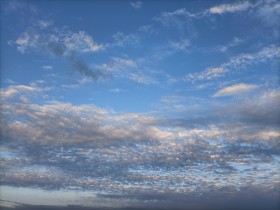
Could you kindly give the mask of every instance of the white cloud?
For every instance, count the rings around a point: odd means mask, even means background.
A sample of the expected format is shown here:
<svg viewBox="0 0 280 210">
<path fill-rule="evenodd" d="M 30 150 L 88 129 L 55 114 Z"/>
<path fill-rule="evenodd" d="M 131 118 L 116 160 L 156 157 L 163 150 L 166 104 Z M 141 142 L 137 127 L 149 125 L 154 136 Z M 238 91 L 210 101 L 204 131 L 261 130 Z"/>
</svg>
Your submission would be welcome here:
<svg viewBox="0 0 280 210">
<path fill-rule="evenodd" d="M 135 61 L 128 59 L 116 57 L 114 58 L 113 59 L 115 64 L 118 65 L 131 67 L 135 67 L 137 66 L 135 62 Z"/>
<path fill-rule="evenodd" d="M 80 31 L 76 33 L 70 32 L 72 31 L 66 32 L 58 30 L 57 32 L 52 34 L 48 33 L 39 32 L 35 30 L 31 30 L 26 32 L 25 32 L 19 36 L 19 37 L 15 42 L 17 48 L 21 53 L 25 53 L 25 51 L 30 49 L 37 50 L 42 50 L 47 51 L 55 55 L 64 56 L 73 52 L 79 52 L 83 53 L 92 52 L 96 52 L 104 49 L 104 46 L 101 44 L 97 44 L 90 35 L 83 31 Z"/>
<path fill-rule="evenodd" d="M 39 43 L 40 35 L 36 33 L 26 32 L 22 34 L 21 35 L 15 42 L 15 43 L 17 46 L 17 50 L 23 54 L 24 54 L 27 49 L 33 48 L 37 48 Z"/>
<path fill-rule="evenodd" d="M 48 70 L 52 70 L 54 68 L 52 66 L 48 65 L 44 66 L 42 66 L 43 69 Z"/>
<path fill-rule="evenodd" d="M 85 105 L 75 106 L 71 104 L 55 102 L 57 103 L 40 105 L 30 104 L 15 104 L 11 103 L 3 105 L 3 114 L 8 113 L 14 116 L 25 116 L 25 121 L 14 120 L 8 121 L 3 125 L 3 135 L 7 135 L 13 138 L 25 141 L 41 141 L 52 144 L 58 141 L 72 143 L 86 142 L 98 145 L 110 144 L 116 142 L 124 140 L 135 141 L 146 139 L 158 140 L 166 136 L 166 138 L 171 135 L 169 132 L 163 131 L 157 127 L 145 124 L 146 120 L 151 121 L 143 115 L 137 114 L 137 118 L 134 117 L 130 118 L 126 115 L 117 115 L 108 110 L 99 108 L 92 105 Z"/>
<path fill-rule="evenodd" d="M 215 93 L 213 96 L 215 97 L 226 96 L 238 94 L 251 90 L 257 88 L 257 86 L 255 85 L 240 83 L 241 84 L 237 84 L 223 88 Z"/>
<path fill-rule="evenodd" d="M 222 46 L 218 46 L 218 50 L 222 52 L 224 52 L 229 51 L 227 50 L 233 47 L 238 46 L 241 42 L 242 44 L 243 40 L 238 38 L 234 38 L 232 41 L 227 44 Z"/>
<path fill-rule="evenodd" d="M 177 42 L 170 42 L 169 45 L 171 49 L 178 50 L 186 50 L 190 45 L 190 41 L 188 39 L 184 39 L 182 40 L 181 40 Z"/>
<path fill-rule="evenodd" d="M 181 8 L 173 11 L 167 12 L 163 12 L 160 17 L 155 17 L 154 20 L 158 21 L 165 25 L 173 24 L 180 25 L 181 25 L 179 20 L 178 17 L 183 17 L 187 19 L 195 19 L 207 17 L 207 16 L 212 15 L 228 13 L 232 13 L 244 11 L 252 7 L 257 6 L 254 4 L 252 4 L 247 1 L 246 2 L 242 2 L 230 4 L 224 4 L 212 7 L 208 9 L 203 10 L 196 13 L 192 13 L 186 10 L 186 8 Z"/>
<path fill-rule="evenodd" d="M 246 10 L 250 7 L 253 6 L 247 1 L 245 2 L 240 2 L 232 4 L 224 4 L 210 8 L 209 11 L 210 14 L 217 14 L 230 13 L 242 11 Z"/>
<path fill-rule="evenodd" d="M 102 50 L 104 48 L 103 45 L 97 43 L 93 41 L 92 37 L 87 34 L 83 31 L 79 31 L 78 33 L 74 33 L 70 34 L 67 36 L 63 37 L 63 42 L 66 47 L 69 51 L 74 51 L 72 50 L 83 52 L 94 52 Z"/>
<path fill-rule="evenodd" d="M 191 80 L 202 80 L 206 79 L 208 80 L 220 77 L 224 75 L 226 73 L 233 70 L 246 67 L 247 66 L 255 64 L 262 62 L 266 62 L 273 59 L 278 58 L 280 57 L 280 47 L 277 47 L 273 45 L 272 46 L 266 47 L 255 53 L 240 54 L 232 58 L 226 63 L 221 64 L 220 66 L 214 67 L 210 67 L 200 73 L 191 73 L 186 75 L 184 79 Z"/>
<path fill-rule="evenodd" d="M 263 5 L 258 8 L 257 12 L 257 16 L 261 18 L 261 19 L 266 25 L 276 27 L 277 29 L 277 25 L 279 21 L 280 15 L 280 3 L 276 1 L 266 1 L 266 4 Z"/>
<path fill-rule="evenodd" d="M 124 92 L 125 90 L 118 88 L 113 88 L 115 89 L 111 89 L 108 91 L 116 93 Z"/>
<path fill-rule="evenodd" d="M 114 40 L 112 44 L 110 44 L 106 45 L 112 47 L 117 46 L 122 47 L 127 45 L 134 46 L 138 46 L 140 42 L 140 37 L 136 34 L 125 34 L 121 32 L 118 32 L 112 35 L 113 40 Z"/>
<path fill-rule="evenodd" d="M 139 83 L 148 85 L 149 84 L 153 84 L 157 83 L 154 79 L 146 75 L 144 75 L 140 73 L 132 73 L 128 75 L 128 78 Z"/>
<path fill-rule="evenodd" d="M 130 2 L 130 4 L 134 9 L 138 9 L 142 8 L 143 2 L 141 1 L 132 1 L 134 2 Z"/>
<path fill-rule="evenodd" d="M 213 67 L 208 68 L 204 71 L 201 73 L 192 73 L 188 74 L 185 78 L 188 80 L 198 79 L 199 80 L 207 79 L 209 80 L 220 76 L 225 72 L 224 68 L 220 67 Z"/>
<path fill-rule="evenodd" d="M 6 98 L 13 97 L 17 95 L 28 94 L 37 93 L 35 92 L 40 92 L 50 89 L 48 88 L 44 88 L 40 87 L 35 84 L 30 84 L 32 85 L 12 85 L 4 89 L 0 90 L 0 93 L 1 97 Z"/>
<path fill-rule="evenodd" d="M 37 25 L 42 29 L 43 29 L 47 28 L 53 24 L 53 21 L 51 20 L 38 20 L 36 24 Z"/>
<path fill-rule="evenodd" d="M 125 58 L 115 57 L 114 56 L 110 62 L 97 65 L 96 66 L 95 68 L 101 70 L 104 74 L 109 75 L 113 75 L 114 77 L 121 78 L 127 77 L 127 73 L 131 68 L 135 68 L 137 67 L 137 63 L 133 60 Z"/>
</svg>

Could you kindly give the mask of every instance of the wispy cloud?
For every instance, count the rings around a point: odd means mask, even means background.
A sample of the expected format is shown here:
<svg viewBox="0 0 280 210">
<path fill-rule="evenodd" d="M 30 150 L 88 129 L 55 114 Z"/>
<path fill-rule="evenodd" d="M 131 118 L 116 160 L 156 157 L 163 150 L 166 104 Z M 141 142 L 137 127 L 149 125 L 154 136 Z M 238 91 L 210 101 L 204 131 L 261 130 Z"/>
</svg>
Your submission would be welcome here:
<svg viewBox="0 0 280 210">
<path fill-rule="evenodd" d="M 136 34 L 125 34 L 122 32 L 118 32 L 112 35 L 113 41 L 113 43 L 107 45 L 108 47 L 112 47 L 116 46 L 120 47 L 129 46 L 138 46 L 140 44 L 140 40 L 141 40 L 140 36 Z"/>
<path fill-rule="evenodd" d="M 72 33 L 62 38 L 63 39 L 62 41 L 68 51 L 73 51 L 90 52 L 94 52 L 102 50 L 104 48 L 101 44 L 97 44 L 97 43 L 93 41 L 92 37 L 87 34 L 83 31 L 79 31 L 78 33 Z"/>
<path fill-rule="evenodd" d="M 35 94 L 41 92 L 46 91 L 50 89 L 49 87 L 39 87 L 37 83 L 33 83 L 29 85 L 11 85 L 6 88 L 1 90 L 0 93 L 1 97 L 5 98 L 9 98 L 17 96 L 22 96 L 26 97 L 29 95 Z"/>
<path fill-rule="evenodd" d="M 128 78 L 132 80 L 133 81 L 143 84 L 149 85 L 150 84 L 156 84 L 157 82 L 156 80 L 151 77 L 147 75 L 145 75 L 141 73 L 132 73 L 128 75 Z"/>
<path fill-rule="evenodd" d="M 53 68 L 53 66 L 47 65 L 46 66 L 42 66 L 43 69 L 48 70 L 52 70 Z"/>
<path fill-rule="evenodd" d="M 130 5 L 135 9 L 141 9 L 143 4 L 143 2 L 141 1 L 134 1 L 130 2 Z"/>
<path fill-rule="evenodd" d="M 186 76 L 186 79 L 190 80 L 197 79 L 199 80 L 208 79 L 208 80 L 214 78 L 221 76 L 224 72 L 225 74 L 225 69 L 222 67 L 210 67 L 208 68 L 204 71 L 200 73 L 191 73 Z"/>
<path fill-rule="evenodd" d="M 266 25 L 267 26 L 273 27 L 277 28 L 278 22 L 280 21 L 278 21 L 280 17 L 280 4 L 278 1 L 274 1 L 272 0 L 270 1 L 265 1 L 266 4 L 262 5 L 256 10 L 256 14 Z"/>
<path fill-rule="evenodd" d="M 207 79 L 207 80 L 216 78 L 220 77 L 224 75 L 228 72 L 235 70 L 243 69 L 250 65 L 252 65 L 278 58 L 280 57 L 280 48 L 272 45 L 273 46 L 266 47 L 255 53 L 240 54 L 230 59 L 228 62 L 215 67 L 210 67 L 200 73 L 192 73 L 188 74 L 185 78 L 188 80 L 203 80 Z"/>
<path fill-rule="evenodd" d="M 238 94 L 249 91 L 258 87 L 256 85 L 240 83 L 241 84 L 237 84 L 226 87 L 221 89 L 214 94 L 213 97 L 217 97 L 233 95 Z"/>
<path fill-rule="evenodd" d="M 21 34 L 19 38 L 14 42 L 17 47 L 18 51 L 24 54 L 29 51 L 38 51 L 48 53 L 54 56 L 67 59 L 73 68 L 85 76 L 90 78 L 95 81 L 106 76 L 94 69 L 83 60 L 79 56 L 79 54 L 84 53 L 96 52 L 104 49 L 103 44 L 98 44 L 94 42 L 91 36 L 87 34 L 83 31 L 79 31 L 78 33 L 74 33 L 70 31 L 57 30 L 56 32 L 52 33 L 45 33 L 38 31 L 35 29 L 31 29 Z"/>
<path fill-rule="evenodd" d="M 112 88 L 114 89 L 110 89 L 109 91 L 115 93 L 120 93 L 125 91 L 125 90 L 118 88 Z"/>
<path fill-rule="evenodd" d="M 229 50 L 231 48 L 235 47 L 239 45 L 243 42 L 245 41 L 241 39 L 240 39 L 236 37 L 233 39 L 233 40 L 225 45 L 222 45 L 217 47 L 220 52 L 225 52 Z"/>
<path fill-rule="evenodd" d="M 230 4 L 223 4 L 215 6 L 204 10 L 196 12 L 198 13 L 193 13 L 189 12 L 186 8 L 182 8 L 172 11 L 167 12 L 163 12 L 160 17 L 155 17 L 154 20 L 159 21 L 166 25 L 169 23 L 179 23 L 177 17 L 182 17 L 188 19 L 198 19 L 213 15 L 219 15 L 229 13 L 235 13 L 247 10 L 252 7 L 254 7 L 258 4 L 253 4 L 247 1 L 243 2 L 238 2 Z"/>
<path fill-rule="evenodd" d="M 24 53 L 28 50 L 37 49 L 41 49 L 48 50 L 55 55 L 66 55 L 72 52 L 94 52 L 102 50 L 103 46 L 94 42 L 91 36 L 90 36 L 83 31 L 79 31 L 78 33 L 58 31 L 60 32 L 52 34 L 40 33 L 35 30 L 31 30 L 21 34 L 19 38 L 15 42 L 15 43 L 19 52 Z"/>
<path fill-rule="evenodd" d="M 223 4 L 213 7 L 208 10 L 210 14 L 215 14 L 232 13 L 246 10 L 251 6 L 250 2 L 246 1 L 244 2 L 239 2 L 231 4 Z"/>
<path fill-rule="evenodd" d="M 190 47 L 190 41 L 188 39 L 184 39 L 182 40 L 181 40 L 177 42 L 174 41 L 169 43 L 170 48 L 174 50 L 184 50 L 188 49 L 189 45 Z"/>
<path fill-rule="evenodd" d="M 39 20 L 34 24 L 40 27 L 42 29 L 43 29 L 47 28 L 53 24 L 53 21 L 49 19 L 42 19 L 44 20 Z"/>
</svg>

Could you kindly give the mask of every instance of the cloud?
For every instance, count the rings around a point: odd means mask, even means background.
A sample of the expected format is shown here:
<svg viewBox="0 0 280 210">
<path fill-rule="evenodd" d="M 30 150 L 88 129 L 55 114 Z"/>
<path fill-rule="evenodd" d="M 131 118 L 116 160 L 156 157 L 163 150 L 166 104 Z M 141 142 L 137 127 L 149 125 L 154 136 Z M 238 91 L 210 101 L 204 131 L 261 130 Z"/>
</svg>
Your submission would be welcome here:
<svg viewBox="0 0 280 210">
<path fill-rule="evenodd" d="M 58 103 L 46 104 L 41 106 L 33 104 L 23 103 L 5 103 L 3 106 L 3 115 L 14 115 L 21 116 L 25 119 L 24 121 L 18 120 L 7 121 L 3 126 L 3 135 L 9 136 L 15 139 L 19 138 L 25 141 L 41 141 L 47 143 L 55 143 L 59 139 L 60 142 L 71 143 L 88 142 L 89 144 L 98 145 L 114 144 L 115 142 L 128 140 L 133 141 L 153 139 L 159 139 L 165 136 L 168 136 L 168 132 L 162 131 L 159 128 L 145 125 L 145 120 L 151 121 L 144 116 L 138 115 L 133 116 L 123 115 L 115 116 L 107 110 L 101 109 L 97 107 L 88 105 L 75 106 L 71 104 L 56 102 Z M 11 93 L 7 91 L 5 93 Z"/>
<path fill-rule="evenodd" d="M 222 46 L 218 46 L 218 50 L 221 52 L 225 52 L 229 50 L 229 49 L 237 46 L 245 40 L 243 40 L 238 38 L 234 38 L 232 41 L 227 44 Z"/>
<path fill-rule="evenodd" d="M 269 195 L 277 189 L 278 181 L 279 147 L 278 140 L 280 136 L 279 127 L 279 90 L 261 90 L 247 98 L 242 97 L 228 103 L 214 104 L 200 105 L 204 108 L 193 110 L 186 109 L 178 115 L 169 116 L 154 112 L 146 113 L 130 113 L 124 114 L 92 105 L 75 105 L 63 102 L 45 102 L 38 104 L 27 102 L 16 103 L 9 97 L 4 98 L 1 104 L 1 169 L 2 184 L 11 186 L 39 188 L 54 192 L 59 189 L 81 191 L 93 193 L 98 192 L 97 200 L 107 199 L 107 205 L 121 202 L 120 206 L 128 204 L 127 199 L 135 205 L 139 202 L 139 207 L 144 202 L 154 207 L 161 206 L 163 201 L 168 206 L 179 202 L 184 208 L 189 200 L 198 201 L 215 193 L 224 195 L 223 199 L 232 199 L 233 195 L 258 193 L 262 195 Z M 163 103 L 180 102 L 185 99 L 179 96 L 170 96 L 161 99 Z M 18 95 L 23 96 L 29 93 L 21 90 Z"/>
<path fill-rule="evenodd" d="M 129 46 L 139 46 L 141 39 L 139 35 L 135 34 L 125 34 L 121 32 L 118 32 L 112 35 L 113 40 L 114 40 L 112 44 L 108 44 L 108 47 L 112 47 L 116 46 L 120 47 Z"/>
<path fill-rule="evenodd" d="M 52 66 L 48 65 L 44 66 L 42 66 L 42 68 L 48 70 L 52 70 L 54 68 Z"/>
<path fill-rule="evenodd" d="M 195 37 L 197 35 L 197 31 L 193 21 L 193 19 L 198 18 L 202 15 L 199 13 L 195 14 L 189 13 L 186 9 L 182 8 L 177 10 L 169 12 L 164 12 L 160 14 L 160 15 L 153 18 L 154 22 L 156 23 L 160 23 L 164 28 L 165 29 L 174 29 L 173 33 L 177 31 L 185 33 L 188 37 L 189 38 Z"/>
<path fill-rule="evenodd" d="M 96 69 L 92 69 L 88 64 L 78 57 L 77 57 L 75 53 L 73 53 L 67 57 L 69 60 L 74 69 L 78 70 L 81 74 L 89 78 L 90 78 L 95 81 L 99 80 L 101 78 L 105 77 L 106 75 L 102 72 Z"/>
<path fill-rule="evenodd" d="M 204 18 L 213 15 L 230 13 L 234 13 L 244 11 L 252 7 L 254 7 L 257 5 L 253 4 L 252 4 L 247 1 L 243 2 L 239 2 L 231 4 L 223 4 L 212 7 L 208 9 L 203 10 L 196 13 L 192 13 L 186 10 L 188 9 L 184 8 L 181 8 L 173 11 L 167 12 L 163 12 L 160 17 L 155 17 L 154 20 L 158 21 L 164 24 L 164 25 L 168 25 L 171 23 L 175 24 L 174 23 L 178 26 L 182 24 L 182 22 L 180 22 L 178 18 L 181 17 L 181 18 L 185 18 L 185 20 L 192 20 Z"/>
<path fill-rule="evenodd" d="M 66 55 L 72 52 L 78 52 L 83 53 L 92 52 L 96 52 L 104 49 L 104 46 L 93 41 L 92 37 L 87 34 L 83 31 L 79 31 L 78 33 L 74 33 L 70 31 L 68 32 L 59 31 L 53 34 L 41 33 L 34 29 L 30 29 L 29 31 L 23 33 L 19 37 L 15 42 L 17 46 L 18 51 L 22 53 L 29 49 L 41 49 L 50 50 L 50 52 L 57 56 L 61 56 Z"/>
<path fill-rule="evenodd" d="M 183 40 L 178 41 L 180 42 L 170 42 L 170 44 L 169 44 L 171 49 L 178 50 L 186 50 L 190 45 L 190 41 L 187 39 L 183 39 Z"/>
<path fill-rule="evenodd" d="M 257 86 L 255 85 L 240 83 L 241 84 L 237 84 L 223 88 L 215 93 L 213 96 L 213 97 L 217 97 L 233 95 L 243 93 L 251 90 L 257 88 Z"/>
<path fill-rule="evenodd" d="M 101 72 L 105 75 L 109 76 L 113 76 L 116 78 L 126 78 L 126 79 L 130 76 L 128 76 L 131 69 L 135 70 L 135 69 L 137 66 L 137 62 L 133 60 L 127 58 L 113 57 L 112 57 L 110 62 L 101 64 L 94 66 L 94 68 Z"/>
<path fill-rule="evenodd" d="M 38 26 L 42 29 L 43 29 L 47 28 L 53 24 L 53 22 L 54 21 L 45 19 L 43 20 L 38 20 L 36 24 L 34 24 Z"/>
<path fill-rule="evenodd" d="M 40 87 L 35 83 L 34 83 L 30 85 L 12 85 L 6 88 L 1 90 L 0 93 L 1 97 L 6 98 L 10 98 L 16 96 L 26 96 L 49 90 L 51 88 L 45 87 Z"/>
<path fill-rule="evenodd" d="M 130 2 L 130 5 L 135 9 L 141 9 L 143 4 L 143 2 L 141 1 L 134 1 Z"/>
<path fill-rule="evenodd" d="M 78 33 L 73 33 L 68 35 L 63 38 L 63 43 L 68 51 L 73 51 L 90 52 L 94 52 L 102 50 L 104 48 L 103 45 L 98 44 L 93 41 L 92 37 L 88 35 L 83 31 L 79 31 Z"/>
<path fill-rule="evenodd" d="M 217 14 L 232 13 L 246 10 L 252 6 L 248 1 L 244 1 L 246 2 L 240 2 L 232 4 L 224 4 L 210 8 L 209 11 L 210 14 Z"/>
<path fill-rule="evenodd" d="M 31 14 L 32 15 L 38 13 L 38 9 L 34 4 L 30 4 L 29 2 L 14 0 L 10 0 L 12 1 L 7 1 L 3 3 L 3 11 L 6 12 L 12 13 L 14 12 L 18 14 L 23 15 L 25 13 Z"/>
<path fill-rule="evenodd" d="M 280 16 L 280 3 L 276 1 L 265 1 L 265 4 L 259 7 L 257 11 L 256 12 L 257 17 L 258 17 L 268 26 L 273 27 L 277 27 L 278 23 L 278 20 Z"/>
<path fill-rule="evenodd" d="M 113 60 L 115 64 L 121 66 L 136 67 L 137 65 L 135 61 L 128 59 L 124 58 L 114 57 Z"/>
<path fill-rule="evenodd" d="M 189 80 L 197 79 L 200 80 L 208 79 L 208 80 L 221 76 L 225 71 L 223 67 L 211 67 L 209 68 L 208 68 L 204 71 L 201 73 L 191 73 L 186 76 L 186 79 Z"/>
<path fill-rule="evenodd" d="M 149 85 L 150 84 L 156 84 L 157 82 L 157 81 L 150 77 L 141 73 L 132 73 L 128 75 L 128 78 L 133 81 L 143 84 Z"/>
<path fill-rule="evenodd" d="M 185 76 L 186 81 L 187 80 L 205 80 L 205 79 L 209 80 L 214 79 L 220 77 L 224 75 L 228 72 L 235 70 L 243 69 L 251 65 L 255 65 L 262 62 L 267 62 L 269 61 L 280 57 L 280 48 L 276 46 L 272 45 L 271 46 L 265 47 L 255 53 L 247 53 L 238 55 L 231 58 L 230 58 L 228 62 L 224 63 L 219 66 L 213 67 L 209 67 L 205 70 L 200 73 L 190 73 Z"/>
<path fill-rule="evenodd" d="M 85 76 L 94 80 L 95 82 L 101 78 L 106 77 L 106 75 L 96 69 L 94 69 L 90 66 L 83 60 L 78 55 L 82 53 L 96 52 L 104 49 L 103 45 L 98 44 L 93 41 L 92 37 L 87 34 L 83 31 L 79 31 L 78 33 L 59 31 L 53 34 L 41 33 L 33 29 L 23 33 L 15 42 L 18 51 L 24 54 L 29 50 L 42 51 L 48 53 L 57 57 L 64 58 L 68 60 L 73 68 Z"/>
<path fill-rule="evenodd" d="M 118 88 L 113 88 L 115 89 L 111 89 L 108 91 L 116 93 L 124 92 L 125 90 Z"/>
<path fill-rule="evenodd" d="M 203 101 L 200 101 L 202 107 L 195 109 L 187 107 L 183 110 L 179 110 L 177 114 L 175 112 L 171 117 L 164 113 L 170 113 L 165 109 L 160 115 L 163 117 L 156 120 L 157 125 L 159 125 L 170 128 L 171 127 L 180 127 L 184 129 L 194 129 L 205 130 L 207 127 L 214 135 L 218 130 L 219 135 L 215 137 L 218 139 L 224 139 L 227 141 L 264 141 L 269 140 L 272 142 L 276 143 L 279 133 L 278 126 L 280 122 L 280 116 L 279 103 L 280 99 L 279 90 L 271 90 L 265 91 L 260 89 L 259 93 L 255 92 L 248 96 L 238 97 L 233 101 L 229 103 L 225 102 L 219 105 L 210 103 L 204 104 Z M 187 136 L 189 131 L 186 133 L 183 129 L 181 136 Z M 213 130 L 215 127 L 216 131 Z M 171 107 L 170 109 L 175 109 Z"/>
</svg>

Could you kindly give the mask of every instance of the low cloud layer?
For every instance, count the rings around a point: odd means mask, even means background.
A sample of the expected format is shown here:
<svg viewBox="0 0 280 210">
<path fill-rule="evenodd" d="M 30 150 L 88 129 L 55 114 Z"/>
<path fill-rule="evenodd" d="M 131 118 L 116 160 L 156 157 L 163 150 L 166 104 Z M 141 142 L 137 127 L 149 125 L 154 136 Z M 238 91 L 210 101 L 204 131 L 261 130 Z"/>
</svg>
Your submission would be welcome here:
<svg viewBox="0 0 280 210">
<path fill-rule="evenodd" d="M 279 162 L 279 145 L 278 141 L 280 134 L 276 124 L 280 122 L 274 111 L 279 112 L 279 91 L 263 92 L 251 100 L 203 111 L 204 118 L 199 117 L 180 119 L 163 118 L 156 115 L 130 113 L 126 114 L 118 114 L 112 111 L 91 105 L 73 105 L 69 103 L 53 102 L 40 105 L 34 104 L 30 101 L 18 101 L 18 94 L 25 95 L 36 90 L 20 86 L 3 89 L 1 130 L 2 145 L 1 150 L 2 154 L 1 169 L 2 184 L 20 187 L 37 187 L 49 190 L 72 189 L 87 191 L 93 189 L 104 192 L 98 195 L 114 202 L 119 199 L 127 199 L 134 201 L 134 207 L 139 202 L 153 203 L 153 207 L 163 202 L 171 206 L 177 203 L 183 206 L 186 198 L 194 200 L 201 197 L 210 196 L 210 192 L 223 193 L 226 200 L 231 198 L 226 195 L 240 195 L 240 194 L 274 192 L 278 187 L 277 166 Z M 10 95 L 12 89 L 18 90 L 17 94 Z M 146 192 L 154 192 L 152 196 Z M 49 90 L 41 87 L 44 92 Z M 271 200 L 275 199 L 271 193 Z"/>
</svg>

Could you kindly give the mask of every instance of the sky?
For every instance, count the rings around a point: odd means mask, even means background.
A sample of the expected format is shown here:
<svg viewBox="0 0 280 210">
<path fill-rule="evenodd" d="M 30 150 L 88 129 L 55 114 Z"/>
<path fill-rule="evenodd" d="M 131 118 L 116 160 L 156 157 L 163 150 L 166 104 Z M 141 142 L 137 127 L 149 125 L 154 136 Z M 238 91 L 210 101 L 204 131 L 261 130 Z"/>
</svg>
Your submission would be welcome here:
<svg viewBox="0 0 280 210">
<path fill-rule="evenodd" d="M 280 141 L 279 34 L 280 2 L 272 0 L 238 1 L 166 0 L 135 1 L 114 0 L 52 0 L 27 1 L 1 0 L 1 91 L 1 126 L 0 163 L 1 169 L 0 206 L 4 209 L 140 209 L 262 209 L 273 210 L 279 208 L 280 178 Z"/>
</svg>

